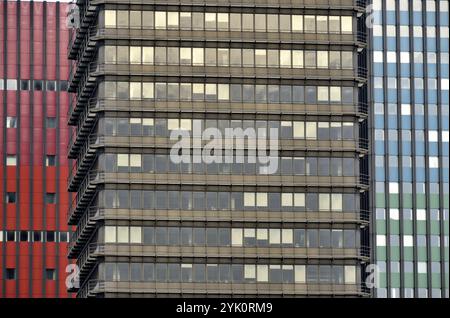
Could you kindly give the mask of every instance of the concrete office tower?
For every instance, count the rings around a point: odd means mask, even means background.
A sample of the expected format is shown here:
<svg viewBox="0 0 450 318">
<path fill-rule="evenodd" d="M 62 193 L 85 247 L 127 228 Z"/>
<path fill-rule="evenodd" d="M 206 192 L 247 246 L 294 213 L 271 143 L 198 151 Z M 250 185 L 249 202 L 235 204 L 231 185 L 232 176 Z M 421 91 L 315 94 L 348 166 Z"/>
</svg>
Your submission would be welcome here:
<svg viewBox="0 0 450 318">
<path fill-rule="evenodd" d="M 184 297 L 233 297 L 370 296 L 370 291 L 363 286 L 365 265 L 370 261 L 369 238 L 369 162 L 365 17 L 365 1 L 343 0 L 248 0 L 168 0 L 164 1 L 78 0 L 79 27 L 71 31 L 68 56 L 72 61 L 68 90 L 75 93 L 70 106 L 69 123 L 74 129 L 69 148 L 69 157 L 77 162 L 69 180 L 69 190 L 77 193 L 69 211 L 69 224 L 78 226 L 69 248 L 69 257 L 75 259 L 80 269 L 80 287 L 71 289 L 80 297 L 150 297 L 161 296 Z M 205 127 L 224 135 L 226 128 L 262 129 L 268 138 L 272 129 L 278 132 L 277 169 L 273 174 L 263 174 L 259 168 L 266 165 L 257 158 L 252 162 L 251 148 L 231 162 L 175 162 L 170 154 L 176 141 L 170 138 L 171 133 L 183 133 L 203 144 L 199 137 Z M 224 156 L 217 148 L 205 155 Z"/>
<path fill-rule="evenodd" d="M 69 64 L 67 57 L 68 32 L 65 19 L 67 4 L 56 2 L 0 1 L 0 180 L 0 297 L 69 297 L 65 283 L 69 234 L 66 216 L 71 196 L 66 189 L 69 166 L 67 151 L 69 132 L 67 125 L 67 114 L 69 102 L 67 87 Z"/>
<path fill-rule="evenodd" d="M 374 228 L 374 258 L 381 272 L 379 287 L 376 291 L 376 297 L 449 297 L 449 121 L 449 16 L 447 0 L 409 1 L 375 0 L 374 5 L 374 22 L 372 44 L 372 75 L 373 82 L 371 103 L 373 144 Z"/>
</svg>

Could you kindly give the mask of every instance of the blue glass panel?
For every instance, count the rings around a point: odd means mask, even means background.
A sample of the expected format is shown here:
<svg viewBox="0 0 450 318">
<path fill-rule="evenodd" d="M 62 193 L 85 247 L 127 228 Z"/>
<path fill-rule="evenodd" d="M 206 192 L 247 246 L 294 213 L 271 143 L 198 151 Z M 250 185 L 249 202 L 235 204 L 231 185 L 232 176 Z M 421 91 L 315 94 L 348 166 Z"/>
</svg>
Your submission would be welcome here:
<svg viewBox="0 0 450 318">
<path fill-rule="evenodd" d="M 412 142 L 407 142 L 403 141 L 402 144 L 402 154 L 405 155 L 410 155 L 411 153 L 411 148 L 412 150 L 411 143 Z"/>
<path fill-rule="evenodd" d="M 412 181 L 412 168 L 404 168 L 406 167 L 402 168 L 402 180 L 405 181 L 409 182 Z"/>
</svg>

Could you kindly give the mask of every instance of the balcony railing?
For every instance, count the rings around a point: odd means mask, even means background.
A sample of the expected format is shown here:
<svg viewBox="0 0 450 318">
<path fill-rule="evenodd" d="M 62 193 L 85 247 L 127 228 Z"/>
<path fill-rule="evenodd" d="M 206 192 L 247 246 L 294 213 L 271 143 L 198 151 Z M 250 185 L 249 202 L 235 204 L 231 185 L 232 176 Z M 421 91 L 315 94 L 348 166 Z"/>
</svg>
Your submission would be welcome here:
<svg viewBox="0 0 450 318">
<path fill-rule="evenodd" d="M 77 191 L 77 185 L 79 185 L 79 181 L 81 181 L 95 160 L 96 159 L 97 149 L 99 145 L 99 140 L 97 134 L 92 134 L 87 138 L 87 142 L 84 143 L 80 151 L 77 161 L 69 172 L 68 181 L 68 190 L 71 192 Z"/>
<path fill-rule="evenodd" d="M 70 242 L 68 246 L 68 251 L 69 257 L 73 257 L 76 251 L 80 249 L 80 244 L 84 243 L 89 240 L 95 227 L 97 221 L 100 217 L 99 212 L 100 210 L 96 207 L 89 207 L 86 212 L 80 220 L 77 225 L 77 229 L 72 234 Z"/>
<path fill-rule="evenodd" d="M 335 295 L 340 296 L 349 295 L 363 297 L 369 297 L 372 291 L 367 286 L 365 282 L 361 282 L 352 285 L 348 285 L 336 284 L 331 284 L 331 287 L 326 289 L 320 289 L 318 283 L 298 284 L 304 286 L 311 285 L 316 288 L 303 289 L 305 296 Z M 88 279 L 80 289 L 77 296 L 81 298 L 95 297 L 99 294 L 107 292 L 116 293 L 134 293 L 127 281 L 123 281 L 124 284 L 120 287 L 120 282 L 116 281 L 112 282 L 99 279 Z M 189 283 L 167 283 L 172 284 L 172 288 L 163 283 L 159 283 L 165 288 L 164 292 L 179 293 L 181 288 L 187 296 L 188 293 L 195 294 L 204 294 L 208 287 L 208 283 L 204 282 L 200 283 L 191 282 Z M 223 283 L 223 289 L 218 292 L 225 295 L 236 293 L 238 289 L 242 293 L 246 283 Z M 146 282 L 148 285 L 148 294 L 154 294 L 158 292 L 157 288 L 158 282 Z M 248 283 L 255 295 L 261 293 L 257 291 L 257 284 Z M 216 281 L 210 288 L 209 292 L 218 293 Z M 264 283 L 264 285 L 271 286 L 279 286 L 279 293 L 281 294 L 281 288 L 282 284 L 274 283 Z M 278 289 L 270 288 L 272 294 L 277 294 Z M 268 286 L 264 291 L 269 292 Z M 236 289 L 235 293 L 231 289 Z M 250 289 L 245 290 L 250 291 Z"/>
<path fill-rule="evenodd" d="M 73 224 L 76 220 L 75 221 L 75 217 L 84 212 L 85 209 L 89 204 L 93 196 L 97 190 L 97 185 L 100 180 L 98 171 L 89 171 L 86 175 L 78 190 L 77 194 L 71 203 L 70 207 L 68 211 L 68 220 L 69 224 Z"/>
<path fill-rule="evenodd" d="M 75 28 L 70 29 L 69 35 L 69 39 L 67 49 L 69 59 L 75 59 L 77 53 L 80 45 L 84 39 L 84 35 L 87 31 L 90 25 L 95 19 L 97 15 L 97 5 L 90 0 L 84 1 L 77 1 L 79 17 L 79 28 L 75 29 Z"/>
</svg>

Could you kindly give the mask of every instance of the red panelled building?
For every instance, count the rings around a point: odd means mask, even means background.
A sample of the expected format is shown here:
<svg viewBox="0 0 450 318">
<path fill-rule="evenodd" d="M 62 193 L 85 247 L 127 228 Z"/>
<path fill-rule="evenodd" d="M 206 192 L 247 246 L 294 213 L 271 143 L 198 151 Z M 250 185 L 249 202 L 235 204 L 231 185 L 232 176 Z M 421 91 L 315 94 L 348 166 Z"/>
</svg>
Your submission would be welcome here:
<svg viewBox="0 0 450 318">
<path fill-rule="evenodd" d="M 69 97 L 66 91 L 69 68 L 67 57 L 68 32 L 66 22 L 67 3 L 32 1 L 9 1 L 1 0 L 0 5 L 0 188 L 0 297 L 69 297 L 65 285 L 69 231 L 66 218 L 70 196 L 67 190 L 67 180 L 69 169 L 67 150 L 69 134 L 67 120 Z"/>
</svg>

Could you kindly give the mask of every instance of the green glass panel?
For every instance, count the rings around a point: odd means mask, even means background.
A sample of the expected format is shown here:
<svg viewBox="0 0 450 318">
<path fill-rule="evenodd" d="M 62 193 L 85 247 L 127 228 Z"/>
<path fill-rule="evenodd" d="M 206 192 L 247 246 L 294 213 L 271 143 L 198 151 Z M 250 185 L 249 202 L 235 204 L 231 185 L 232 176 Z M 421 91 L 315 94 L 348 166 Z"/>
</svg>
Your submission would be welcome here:
<svg viewBox="0 0 450 318">
<path fill-rule="evenodd" d="M 396 261 L 400 260 L 400 248 L 398 247 L 391 247 L 390 252 L 390 260 L 392 261 Z"/>
<path fill-rule="evenodd" d="M 404 194 L 403 197 L 403 203 L 402 201 L 403 208 L 412 208 L 413 206 L 413 199 L 412 194 Z"/>
<path fill-rule="evenodd" d="M 379 276 L 379 287 L 382 288 L 386 288 L 387 286 L 387 277 L 386 273 L 380 273 Z"/>
<path fill-rule="evenodd" d="M 430 223 L 431 233 L 429 234 L 432 234 L 436 235 L 440 234 L 440 222 L 438 221 L 431 221 Z"/>
<path fill-rule="evenodd" d="M 417 234 L 425 235 L 426 233 L 426 221 L 417 221 Z"/>
<path fill-rule="evenodd" d="M 441 286 L 441 276 L 440 274 L 436 274 L 432 273 L 432 288 L 440 288 Z"/>
<path fill-rule="evenodd" d="M 431 247 L 431 260 L 434 261 L 440 261 L 440 248 L 438 247 Z"/>
<path fill-rule="evenodd" d="M 418 247 L 417 249 L 417 253 L 418 261 L 427 261 L 427 251 L 426 247 Z"/>
<path fill-rule="evenodd" d="M 413 247 L 404 247 L 404 259 L 407 261 L 412 261 L 414 260 L 414 256 Z"/>
<path fill-rule="evenodd" d="M 391 220 L 390 223 L 390 230 L 391 234 L 399 234 L 399 221 L 395 220 Z"/>
<path fill-rule="evenodd" d="M 416 208 L 420 209 L 424 209 L 426 207 L 425 200 L 425 195 L 423 194 L 417 194 L 416 199 Z"/>
<path fill-rule="evenodd" d="M 418 274 L 418 287 L 421 288 L 427 288 L 427 274 Z"/>
<path fill-rule="evenodd" d="M 386 234 L 386 222 L 383 220 L 377 220 L 376 223 L 376 233 L 381 235 L 382 234 Z"/>
<path fill-rule="evenodd" d="M 403 234 L 408 235 L 412 235 L 413 233 L 413 222 L 408 220 L 409 221 L 404 221 L 403 224 Z"/>
<path fill-rule="evenodd" d="M 391 287 L 395 288 L 399 288 L 400 286 L 400 273 L 391 273 Z"/>
<path fill-rule="evenodd" d="M 377 254 L 376 254 L 378 259 L 381 261 L 385 261 L 386 259 L 386 247 L 377 247 Z"/>
<path fill-rule="evenodd" d="M 399 208 L 399 195 L 397 194 L 390 194 L 389 197 L 389 201 L 390 199 L 389 204 L 390 208 Z"/>
<path fill-rule="evenodd" d="M 433 194 L 431 195 L 430 196 L 430 207 L 435 209 L 439 208 L 439 195 Z"/>
<path fill-rule="evenodd" d="M 412 273 L 405 273 L 404 276 L 404 282 L 405 288 L 413 288 L 414 286 L 414 274 Z"/>
<path fill-rule="evenodd" d="M 385 195 L 382 193 L 377 193 L 376 196 L 376 207 L 380 208 L 384 208 L 385 206 Z"/>
</svg>

